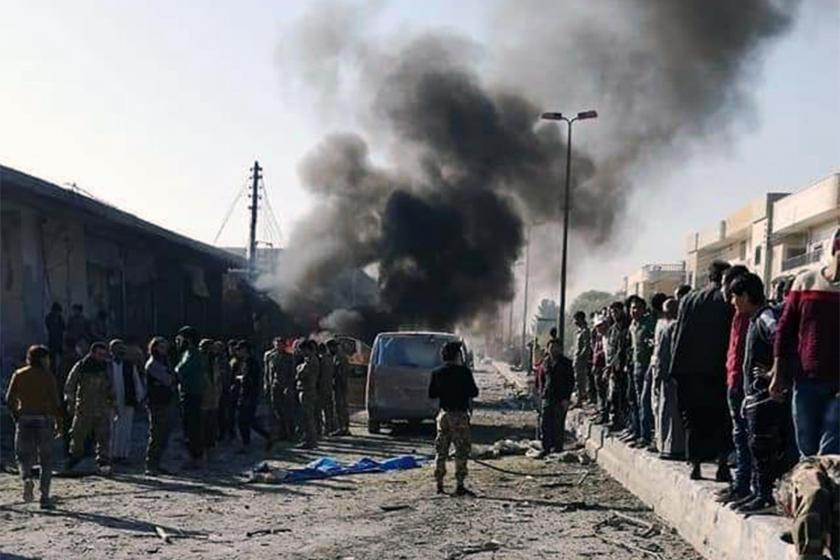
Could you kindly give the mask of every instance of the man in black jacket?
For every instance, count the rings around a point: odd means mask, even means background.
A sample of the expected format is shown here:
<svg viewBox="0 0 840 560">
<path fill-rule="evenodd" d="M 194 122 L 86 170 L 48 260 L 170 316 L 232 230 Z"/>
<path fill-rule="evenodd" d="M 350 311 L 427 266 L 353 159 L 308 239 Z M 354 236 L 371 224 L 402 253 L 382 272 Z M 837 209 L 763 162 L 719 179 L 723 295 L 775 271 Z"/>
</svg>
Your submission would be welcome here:
<svg viewBox="0 0 840 560">
<path fill-rule="evenodd" d="M 471 399 L 477 397 L 479 392 L 474 380 L 472 371 L 461 363 L 461 342 L 452 341 L 445 343 L 440 353 L 444 364 L 432 371 L 428 394 L 429 398 L 439 400 L 440 410 L 436 419 L 437 432 L 436 441 L 436 463 L 435 474 L 438 494 L 444 493 L 443 482 L 446 470 L 446 460 L 451 442 L 455 444 L 455 475 L 457 484 L 455 496 L 475 495 L 464 486 L 464 481 L 467 475 L 467 463 L 471 449 L 470 421 L 469 412 Z"/>
<path fill-rule="evenodd" d="M 541 436 L 543 449 L 542 456 L 555 451 L 562 451 L 564 442 L 566 415 L 575 383 L 575 377 L 572 361 L 561 353 L 560 345 L 554 345 L 545 359 L 545 376 L 541 393 Z"/>
<path fill-rule="evenodd" d="M 744 416 L 747 422 L 749 448 L 752 461 L 753 494 L 732 505 L 736 510 L 746 513 L 758 513 L 772 510 L 775 505 L 773 497 L 773 486 L 786 470 L 795 464 L 797 458 L 787 451 L 793 447 L 791 443 L 792 423 L 790 402 L 779 402 L 769 397 L 770 372 L 773 364 L 773 346 L 780 312 L 776 307 L 767 303 L 761 278 L 755 274 L 749 273 L 738 278 L 729 285 L 733 304 L 739 312 L 750 317 L 746 339 L 743 364 Z"/>
</svg>

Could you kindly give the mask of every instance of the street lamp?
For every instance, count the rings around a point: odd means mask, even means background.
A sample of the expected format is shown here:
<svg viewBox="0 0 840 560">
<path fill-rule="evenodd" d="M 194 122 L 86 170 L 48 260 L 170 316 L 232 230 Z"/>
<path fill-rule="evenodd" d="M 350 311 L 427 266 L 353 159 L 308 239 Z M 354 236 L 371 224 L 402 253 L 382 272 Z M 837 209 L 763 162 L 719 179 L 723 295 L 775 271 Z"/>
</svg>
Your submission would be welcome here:
<svg viewBox="0 0 840 560">
<path fill-rule="evenodd" d="M 571 158 L 572 124 L 576 121 L 596 118 L 598 113 L 594 110 L 587 110 L 570 118 L 559 112 L 545 112 L 540 116 L 544 120 L 565 121 L 567 125 L 566 171 L 563 214 L 563 224 L 562 247 L 560 304 L 558 313 L 557 324 L 558 338 L 561 350 L 565 352 L 564 328 L 567 267 L 568 237 L 570 206 L 570 180 Z"/>
</svg>

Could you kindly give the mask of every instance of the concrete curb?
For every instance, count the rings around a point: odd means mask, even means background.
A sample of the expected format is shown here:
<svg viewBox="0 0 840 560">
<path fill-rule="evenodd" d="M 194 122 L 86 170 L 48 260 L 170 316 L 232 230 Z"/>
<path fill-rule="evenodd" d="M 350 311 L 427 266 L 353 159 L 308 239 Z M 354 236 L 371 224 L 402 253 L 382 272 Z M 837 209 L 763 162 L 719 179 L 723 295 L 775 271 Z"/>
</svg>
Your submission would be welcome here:
<svg viewBox="0 0 840 560">
<path fill-rule="evenodd" d="M 780 540 L 780 534 L 791 527 L 789 520 L 775 516 L 758 516 L 746 518 L 714 502 L 714 492 L 723 485 L 713 482 L 714 466 L 707 464 L 702 476 L 707 480 L 693 481 L 689 479 L 687 466 L 683 462 L 662 460 L 647 451 L 631 448 L 609 435 L 604 427 L 591 423 L 585 410 L 574 409 L 568 412 L 567 429 L 574 433 L 597 463 L 626 488 L 648 505 L 706 558 L 710 560 L 797 560 L 794 547 Z"/>
</svg>

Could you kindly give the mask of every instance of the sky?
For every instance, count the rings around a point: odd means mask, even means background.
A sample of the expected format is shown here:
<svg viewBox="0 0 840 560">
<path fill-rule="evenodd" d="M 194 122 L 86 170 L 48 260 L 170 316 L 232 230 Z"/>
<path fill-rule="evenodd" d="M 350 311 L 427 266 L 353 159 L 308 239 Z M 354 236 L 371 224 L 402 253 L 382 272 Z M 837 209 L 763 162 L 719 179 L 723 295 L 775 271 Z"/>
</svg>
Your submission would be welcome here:
<svg viewBox="0 0 840 560">
<path fill-rule="evenodd" d="M 232 202 L 248 182 L 249 170 L 256 158 L 264 169 L 266 190 L 284 238 L 313 202 L 298 184 L 297 163 L 327 133 L 353 125 L 306 95 L 289 89 L 276 59 L 287 28 L 309 6 L 307 2 L 272 2 L 259 0 L 186 2 L 24 1 L 0 0 L 0 163 L 59 184 L 74 183 L 99 198 L 150 221 L 212 244 Z M 651 183 L 630 201 L 631 230 L 615 239 L 613 251 L 597 258 L 577 259 L 572 248 L 573 294 L 591 288 L 618 290 L 624 276 L 645 263 L 681 261 L 687 234 L 706 227 L 766 191 L 794 191 L 840 169 L 840 3 L 835 0 L 805 0 L 795 28 L 769 48 L 760 74 L 753 82 L 754 112 L 742 119 L 731 142 L 712 143 L 644 179 Z M 493 24 L 491 0 L 382 2 L 380 25 L 391 28 L 448 28 L 481 41 Z M 217 243 L 224 246 L 245 245 L 247 237 L 247 200 L 240 198 Z"/>
</svg>

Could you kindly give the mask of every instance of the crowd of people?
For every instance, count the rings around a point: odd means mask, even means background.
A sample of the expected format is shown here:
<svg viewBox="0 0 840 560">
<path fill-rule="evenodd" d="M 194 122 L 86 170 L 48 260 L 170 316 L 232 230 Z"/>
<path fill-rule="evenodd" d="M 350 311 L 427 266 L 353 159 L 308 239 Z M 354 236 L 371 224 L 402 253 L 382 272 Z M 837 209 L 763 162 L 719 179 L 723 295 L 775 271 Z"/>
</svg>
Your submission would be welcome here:
<svg viewBox="0 0 840 560">
<path fill-rule="evenodd" d="M 149 423 L 144 472 L 150 476 L 172 474 L 161 464 L 179 413 L 188 459 L 182 466 L 185 471 L 204 467 L 218 445 L 239 440 L 239 453 L 248 452 L 253 432 L 262 437 L 268 451 L 276 441 L 293 442 L 306 449 L 313 449 L 324 435 L 349 435 L 348 387 L 349 363 L 345 349 L 333 338 L 320 343 L 310 338 L 275 339 L 271 348 L 260 356 L 246 339 L 224 341 L 200 338 L 196 329 L 187 325 L 178 331 L 173 343 L 161 336 L 152 337 L 145 350 L 117 338 L 107 342 L 94 338 L 105 333 L 85 318 L 82 307 L 77 305 L 65 323 L 60 305 L 55 304 L 46 319 L 48 346 L 30 346 L 26 356 L 26 366 L 13 373 L 5 399 L 16 424 L 15 445 L 25 501 L 34 501 L 34 464 L 40 463 L 40 505 L 47 510 L 53 507 L 50 497 L 51 474 L 56 464 L 56 439 L 65 439 L 67 452 L 65 473 L 72 474 L 87 453 L 94 452 L 98 473 L 108 475 L 115 466 L 130 461 L 134 416 L 146 409 Z M 263 397 L 271 412 L 266 426 L 256 412 Z"/>
<path fill-rule="evenodd" d="M 803 273 L 777 289 L 769 300 L 761 277 L 742 266 L 716 261 L 709 266 L 707 286 L 698 289 L 682 286 L 671 295 L 656 292 L 648 302 L 635 294 L 592 315 L 592 328 L 585 313 L 575 314 L 575 348 L 571 366 L 551 357 L 552 341 L 541 369 L 563 380 L 563 393 L 547 401 L 543 390 L 543 415 L 551 403 L 564 410 L 572 401 L 572 386 L 576 386 L 576 404 L 594 407 L 593 418 L 633 447 L 644 448 L 666 460 L 688 461 L 691 479 L 701 479 L 701 463 L 716 462 L 715 480 L 728 485 L 716 494 L 719 501 L 742 513 L 768 512 L 779 503 L 795 520 L 794 539 L 800 551 L 820 550 L 838 517 L 836 495 L 840 489 L 840 255 L 840 230 L 834 235 L 829 264 Z M 543 445 L 557 446 L 557 440 L 543 434 Z"/>
</svg>

